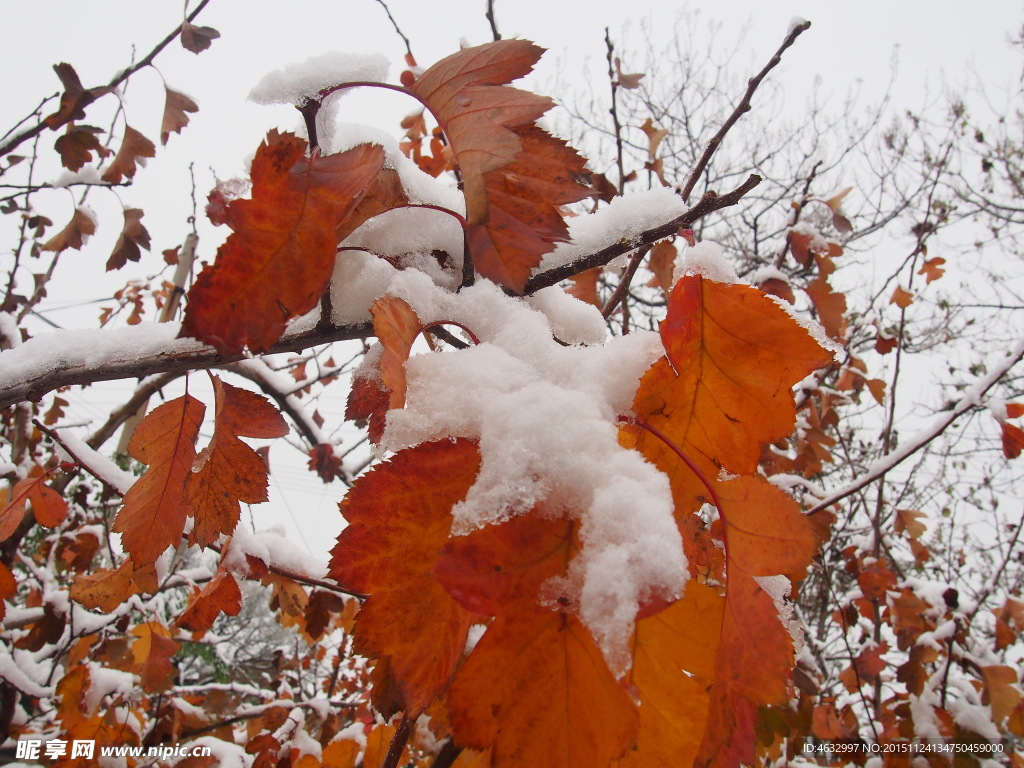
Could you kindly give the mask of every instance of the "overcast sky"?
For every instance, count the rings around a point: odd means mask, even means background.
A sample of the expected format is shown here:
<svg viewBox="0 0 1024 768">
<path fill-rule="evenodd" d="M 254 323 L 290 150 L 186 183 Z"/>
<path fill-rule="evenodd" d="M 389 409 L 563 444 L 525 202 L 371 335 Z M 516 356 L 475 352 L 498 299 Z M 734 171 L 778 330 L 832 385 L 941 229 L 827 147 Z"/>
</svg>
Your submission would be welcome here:
<svg viewBox="0 0 1024 768">
<path fill-rule="evenodd" d="M 605 87 L 604 28 L 631 44 L 619 46 L 627 72 L 641 56 L 633 51 L 647 35 L 655 51 L 674 36 L 699 41 L 710 22 L 718 21 L 724 49 L 745 33 L 742 60 L 734 63 L 743 75 L 761 67 L 781 41 L 795 16 L 813 22 L 771 77 L 783 87 L 788 107 L 798 114 L 816 77 L 838 101 L 855 84 L 869 97 L 882 92 L 889 82 L 894 51 L 898 49 L 899 75 L 893 97 L 896 106 L 917 109 L 946 83 L 958 88 L 979 79 L 997 94 L 1020 79 L 1022 59 L 1007 43 L 1024 22 L 1024 3 L 993 0 L 956 1 L 865 0 L 855 3 L 760 0 L 679 3 L 649 0 L 571 2 L 559 0 L 494 0 L 498 26 L 504 36 L 529 38 L 550 49 L 528 84 L 539 91 L 589 78 Z M 248 104 L 245 94 L 268 71 L 325 51 L 382 52 L 394 60 L 393 80 L 401 70 L 404 47 L 377 0 L 212 0 L 196 22 L 217 28 L 223 36 L 198 57 L 174 44 L 157 59 L 158 71 L 142 72 L 130 82 L 126 102 L 128 123 L 157 141 L 163 100 L 162 76 L 169 86 L 192 96 L 201 106 L 191 125 L 159 152 L 133 188 L 89 197 L 102 225 L 89 250 L 77 257 L 80 268 L 63 270 L 65 290 L 77 299 L 102 298 L 130 276 L 127 269 L 110 281 L 99 274 L 118 232 L 121 205 L 144 207 L 155 253 L 181 243 L 191 210 L 188 164 L 195 163 L 198 195 L 201 206 L 214 178 L 236 176 L 269 128 L 293 129 L 299 124 L 294 109 Z M 142 57 L 182 19 L 182 3 L 151 0 L 38 0 L 4 4 L 5 34 L 0 51 L 5 95 L 0 104 L 0 134 L 60 86 L 50 66 L 62 60 L 73 64 L 86 87 L 103 84 L 135 57 Z M 475 45 L 492 39 L 482 0 L 431 3 L 420 0 L 389 0 L 388 5 L 423 66 L 457 49 L 462 41 Z M 289 470 L 277 472 L 276 508 L 309 534 L 306 539 L 328 542 L 340 526 L 335 505 L 342 488 L 323 489 L 314 477 Z M 344 106 L 345 120 L 370 122 L 398 135 L 397 119 L 414 106 L 389 93 L 390 107 L 375 97 L 350 97 Z M 71 211 L 71 196 L 64 196 L 48 213 L 60 227 Z M 53 314 L 67 324 L 94 322 L 95 310 L 84 314 Z M 201 256 L 212 259 L 216 234 L 202 229 Z M 97 418 L 114 405 L 97 392 L 94 406 Z M 106 128 L 110 119 L 90 110 L 90 122 Z"/>
</svg>

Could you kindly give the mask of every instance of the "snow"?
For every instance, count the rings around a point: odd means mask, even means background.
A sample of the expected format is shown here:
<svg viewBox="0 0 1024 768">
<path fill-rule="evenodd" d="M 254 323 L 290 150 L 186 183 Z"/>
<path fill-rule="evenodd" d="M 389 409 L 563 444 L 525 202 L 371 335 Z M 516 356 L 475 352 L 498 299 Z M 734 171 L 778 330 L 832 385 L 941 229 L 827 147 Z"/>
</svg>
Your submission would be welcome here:
<svg viewBox="0 0 1024 768">
<path fill-rule="evenodd" d="M 26 669 L 29 665 L 24 658 L 20 658 L 16 661 L 12 656 L 8 642 L 0 643 L 0 677 L 13 687 L 25 694 L 39 698 L 46 698 L 54 695 L 53 687 L 46 685 L 46 677 L 50 670 L 50 664 L 45 667 L 33 667 Z M 30 676 L 30 670 L 39 673 L 37 677 Z"/>
<path fill-rule="evenodd" d="M 249 100 L 259 104 L 292 104 L 299 106 L 307 99 L 315 98 L 320 91 L 345 82 L 365 81 L 386 82 L 390 61 L 382 54 L 354 54 L 335 51 L 313 56 L 300 63 L 293 63 L 265 75 L 249 93 Z"/>
<path fill-rule="evenodd" d="M 731 264 L 726 258 L 722 247 L 717 243 L 710 241 L 703 241 L 686 249 L 681 262 L 677 264 L 673 278 L 673 283 L 677 282 L 683 275 L 699 275 L 707 279 L 722 283 L 731 284 L 737 282 L 737 276 Z"/>
<path fill-rule="evenodd" d="M 119 670 L 105 667 L 91 662 L 88 664 L 89 678 L 89 686 L 85 696 L 85 706 L 89 712 L 95 712 L 103 698 L 108 695 L 119 695 L 128 698 L 137 687 L 137 678 L 133 674 Z"/>
<path fill-rule="evenodd" d="M 570 263 L 584 256 L 592 254 L 622 241 L 637 242 L 642 233 L 665 224 L 682 215 L 686 210 L 686 206 L 678 195 L 670 189 L 659 187 L 654 189 L 628 192 L 592 214 L 578 216 L 567 221 L 571 242 L 558 244 L 553 251 L 545 255 L 536 271 L 541 272 Z"/>
<path fill-rule="evenodd" d="M 604 318 L 596 307 L 586 302 L 578 300 L 559 287 L 553 286 L 539 290 L 526 298 L 528 305 L 545 315 L 553 333 L 560 340 L 568 344 L 595 344 L 602 343 L 608 334 Z"/>
<path fill-rule="evenodd" d="M 40 378 L 57 369 L 68 371 L 74 369 L 86 370 L 131 362 L 158 355 L 186 354 L 206 350 L 206 346 L 194 339 L 176 339 L 180 326 L 176 323 L 141 323 L 134 326 L 118 329 L 68 330 L 50 334 L 41 334 L 25 342 L 19 347 L 0 352 L 0 391 Z"/>
<path fill-rule="evenodd" d="M 479 440 L 482 462 L 478 477 L 464 500 L 453 508 L 453 534 L 460 535 L 540 507 L 544 514 L 579 518 L 585 547 L 570 567 L 570 576 L 544 590 L 548 600 L 566 596 L 599 642 L 612 668 L 621 672 L 628 662 L 627 644 L 638 605 L 649 597 L 678 597 L 687 573 L 667 478 L 637 453 L 619 446 L 617 419 L 629 411 L 640 377 L 664 351 L 656 333 L 640 332 L 589 346 L 564 346 L 555 339 L 548 317 L 483 280 L 455 295 L 439 289 L 424 274 L 396 273 L 388 292 L 408 301 L 423 323 L 439 320 L 463 322 L 482 342 L 465 350 L 412 356 L 407 365 L 408 386 L 406 407 L 389 412 L 379 451 L 396 451 L 426 441 L 462 436 Z M 590 327 L 578 326 L 589 335 L 597 328 L 591 315 Z M 564 301 L 550 296 L 540 303 L 555 304 Z"/>
<path fill-rule="evenodd" d="M 269 566 L 277 567 L 302 576 L 320 579 L 326 575 L 326 563 L 316 561 L 307 553 L 300 550 L 286 538 L 282 529 L 276 527 L 251 534 L 244 526 L 237 526 L 222 559 L 225 569 L 233 573 L 243 575 L 248 573 L 249 569 L 245 555 L 251 555 L 263 561 Z"/>
<path fill-rule="evenodd" d="M 109 458 L 99 453 L 90 447 L 69 429 L 61 429 L 56 432 L 72 454 L 69 459 L 83 465 L 90 473 L 115 490 L 123 496 L 137 480 L 136 476 L 123 470 Z"/>
</svg>

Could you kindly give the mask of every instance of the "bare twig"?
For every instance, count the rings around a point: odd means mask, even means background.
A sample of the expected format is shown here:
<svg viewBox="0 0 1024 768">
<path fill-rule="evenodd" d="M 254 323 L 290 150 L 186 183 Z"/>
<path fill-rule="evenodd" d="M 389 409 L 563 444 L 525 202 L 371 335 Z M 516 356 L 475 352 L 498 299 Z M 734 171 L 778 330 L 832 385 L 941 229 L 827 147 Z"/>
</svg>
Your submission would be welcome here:
<svg viewBox="0 0 1024 768">
<path fill-rule="evenodd" d="M 728 132 L 744 113 L 750 110 L 752 96 L 768 73 L 781 62 L 781 56 L 795 42 L 796 38 L 812 25 L 808 20 L 790 29 L 782 44 L 762 70 L 748 81 L 748 87 L 742 99 L 713 138 L 706 145 L 702 154 L 688 176 L 686 181 L 680 192 L 682 199 L 687 202 L 695 185 Z"/>
<path fill-rule="evenodd" d="M 622 130 L 617 109 L 617 97 L 618 83 L 616 76 L 613 57 L 614 47 L 610 37 L 609 30 L 606 26 L 605 34 L 608 68 L 608 74 L 611 91 L 611 104 L 609 112 L 612 118 L 616 150 L 616 164 L 618 176 L 618 191 L 620 195 L 624 193 L 625 179 L 623 153 Z"/>
<path fill-rule="evenodd" d="M 758 175 L 751 175 L 742 185 L 726 195 L 719 196 L 713 191 L 706 193 L 695 206 L 678 217 L 664 224 L 641 233 L 633 240 L 616 242 L 605 248 L 576 260 L 570 263 L 535 275 L 527 282 L 524 293 L 531 294 L 542 288 L 557 284 L 562 281 L 589 269 L 605 265 L 615 258 L 631 252 L 644 245 L 651 244 L 675 234 L 682 228 L 690 228 L 694 222 L 717 210 L 734 205 L 763 180 Z"/>
<path fill-rule="evenodd" d="M 407 36 L 402 31 L 393 17 L 386 3 L 382 0 L 376 0 L 384 9 L 387 16 L 397 34 L 401 37 L 406 48 L 406 51 L 410 59 L 414 59 L 409 40 Z"/>
<path fill-rule="evenodd" d="M 497 27 L 494 11 L 494 0 L 487 0 L 487 7 L 485 15 L 489 23 L 492 33 L 493 40 L 498 41 L 502 39 L 502 37 Z"/>
</svg>

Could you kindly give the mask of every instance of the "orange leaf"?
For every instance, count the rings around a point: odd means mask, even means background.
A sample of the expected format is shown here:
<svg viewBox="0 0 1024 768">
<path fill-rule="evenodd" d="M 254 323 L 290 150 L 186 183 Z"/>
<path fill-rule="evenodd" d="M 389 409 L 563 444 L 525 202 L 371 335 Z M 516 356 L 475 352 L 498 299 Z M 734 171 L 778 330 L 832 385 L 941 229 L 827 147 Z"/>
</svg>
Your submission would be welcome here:
<svg viewBox="0 0 1024 768">
<path fill-rule="evenodd" d="M 886 382 L 881 379 L 870 379 L 865 381 L 865 383 L 872 396 L 879 405 L 883 405 L 885 398 Z"/>
<path fill-rule="evenodd" d="M 242 597 L 237 581 L 233 575 L 225 571 L 220 571 L 203 588 L 193 596 L 185 610 L 177 620 L 178 626 L 192 631 L 196 638 L 210 629 L 219 615 L 223 613 L 230 616 L 237 616 L 241 609 Z"/>
<path fill-rule="evenodd" d="M 710 477 L 716 477 L 722 468 L 739 475 L 755 472 L 763 446 L 791 433 L 795 417 L 792 386 L 818 367 L 828 364 L 830 357 L 793 318 L 767 296 L 751 286 L 722 284 L 692 274 L 679 281 L 670 295 L 667 316 L 660 329 L 667 356 L 655 363 L 642 379 L 632 408 L 637 417 L 660 429 Z M 704 486 L 660 440 L 645 432 L 633 432 L 636 448 L 671 477 L 679 517 L 696 509 L 708 495 Z"/>
<path fill-rule="evenodd" d="M 1004 422 L 1000 424 L 1002 432 L 1002 445 L 1004 456 L 1008 459 L 1014 459 L 1020 456 L 1024 449 L 1024 430 L 1014 425 Z"/>
<path fill-rule="evenodd" d="M 457 673 L 448 696 L 451 721 L 456 742 L 475 749 L 492 748 L 492 765 L 496 768 L 508 766 L 546 766 L 550 768 L 577 768 L 581 766 L 603 766 L 621 756 L 634 742 L 639 721 L 634 703 L 610 672 L 591 635 L 574 616 L 536 605 L 532 600 L 524 600 L 516 612 L 496 618 Z"/>
<path fill-rule="evenodd" d="M 137 165 L 144 165 L 144 159 L 155 157 L 156 147 L 151 141 L 138 131 L 131 127 L 126 125 L 122 144 L 110 165 L 101 177 L 103 181 L 113 184 L 119 184 L 124 177 L 133 178 L 137 170 Z"/>
<path fill-rule="evenodd" d="M 372 658 L 388 657 L 391 671 L 407 701 L 409 716 L 419 714 L 447 685 L 463 651 L 472 615 L 458 604 L 433 577 L 432 570 L 451 529 L 451 507 L 464 498 L 479 469 L 479 453 L 473 441 L 444 441 L 423 444 L 402 452 L 359 478 L 342 503 L 342 512 L 348 522 L 331 554 L 330 575 L 347 589 L 370 594 L 357 616 L 354 638 L 358 651 Z"/>
<path fill-rule="evenodd" d="M 183 128 L 188 125 L 189 121 L 188 113 L 194 113 L 198 111 L 198 105 L 190 98 L 165 86 L 165 92 L 166 96 L 161 128 L 161 144 L 166 146 L 170 133 L 180 133 Z"/>
<path fill-rule="evenodd" d="M 0 503 L 7 502 L 0 510 L 0 541 L 5 540 L 13 534 L 24 518 L 26 511 L 26 504 L 30 502 L 36 522 L 47 527 L 56 527 L 66 518 L 68 510 L 67 504 L 60 494 L 45 484 L 49 475 L 36 466 L 31 475 L 15 484 L 8 502 L 5 495 L 0 498 Z"/>
<path fill-rule="evenodd" d="M 1005 403 L 1007 418 L 1018 418 L 1024 415 L 1024 403 Z"/>
<path fill-rule="evenodd" d="M 588 303 L 600 309 L 602 305 L 598 295 L 598 283 L 604 268 L 599 267 L 586 270 L 570 278 L 572 285 L 566 289 L 566 293 L 580 300 Z"/>
<path fill-rule="evenodd" d="M 539 263 L 542 255 L 567 238 L 567 229 L 556 207 L 586 198 L 590 190 L 579 182 L 584 173 L 584 160 L 571 149 L 533 124 L 552 106 L 551 100 L 505 85 L 529 73 L 543 51 L 529 41 L 510 39 L 462 50 L 434 64 L 410 88 L 429 106 L 448 138 L 463 179 L 469 226 L 468 240 L 475 266 L 482 275 L 521 292 L 533 268 Z"/>
<path fill-rule="evenodd" d="M 341 243 L 356 229 L 369 219 L 384 212 L 409 203 L 398 172 L 390 168 L 383 168 L 371 181 L 366 191 L 350 215 L 342 221 L 337 228 L 337 242 Z"/>
<path fill-rule="evenodd" d="M 71 221 L 58 233 L 42 246 L 42 250 L 49 251 L 62 252 L 69 248 L 80 250 L 96 230 L 96 224 L 93 218 L 80 208 L 76 208 Z"/>
<path fill-rule="evenodd" d="M 661 143 L 665 137 L 669 136 L 669 131 L 665 129 L 660 129 L 655 127 L 651 118 L 649 116 L 640 127 L 640 130 L 644 132 L 648 139 L 648 153 L 650 158 L 655 158 Z"/>
<path fill-rule="evenodd" d="M 341 458 L 335 453 L 333 444 L 327 443 L 317 443 L 308 453 L 309 458 L 308 467 L 317 474 L 324 483 L 328 484 L 339 478 L 344 478 L 343 464 Z M 372 441 L 373 435 L 372 429 L 370 436 Z"/>
<path fill-rule="evenodd" d="M 630 753 L 618 764 L 622 768 L 648 766 L 693 765 L 706 724 L 710 701 L 709 690 L 713 677 L 719 636 L 715 628 L 721 626 L 725 600 L 713 589 L 692 581 L 687 584 L 682 598 L 657 614 L 640 619 L 636 625 L 633 667 L 625 680 L 640 694 L 640 721 L 636 751 Z"/>
<path fill-rule="evenodd" d="M 1000 725 L 1005 718 L 1010 714 L 1021 699 L 1021 694 L 1014 685 L 1018 680 L 1018 673 L 1013 667 L 998 665 L 982 667 L 986 703 L 990 704 L 993 724 Z"/>
<path fill-rule="evenodd" d="M 134 659 L 133 672 L 139 675 L 142 688 L 148 692 L 156 692 L 169 688 L 173 681 L 176 670 L 171 661 L 178 649 L 179 643 L 173 640 L 168 629 L 157 621 L 148 621 L 133 628 L 130 633 L 137 639 L 132 644 L 131 649 Z"/>
<path fill-rule="evenodd" d="M 648 267 L 655 276 L 647 284 L 652 287 L 660 287 L 666 294 L 672 289 L 677 249 L 669 240 L 664 240 L 655 244 L 652 248 L 649 255 Z"/>
<path fill-rule="evenodd" d="M 890 304 L 895 304 L 902 309 L 905 309 L 913 303 L 914 299 L 913 295 L 898 285 L 895 290 L 890 299 Z"/>
<path fill-rule="evenodd" d="M 141 255 L 140 248 L 150 250 L 150 235 L 141 222 L 143 210 L 134 208 L 126 208 L 124 212 L 124 225 L 113 251 L 106 264 L 106 270 L 111 271 L 120 269 L 126 265 L 127 261 L 139 262 Z"/>
<path fill-rule="evenodd" d="M 144 475 L 135 482 L 124 497 L 122 507 L 114 521 L 112 530 L 122 534 L 122 546 L 137 566 L 154 561 L 167 547 L 178 544 L 183 532 L 186 518 L 190 511 L 185 496 L 185 484 L 196 457 L 195 443 L 205 411 L 204 405 L 187 394 L 156 408 L 137 426 L 128 447 L 131 456 L 150 466 Z"/>
<path fill-rule="evenodd" d="M 517 516 L 502 524 L 490 525 L 466 535 L 453 538 L 445 545 L 433 570 L 434 575 L 452 597 L 472 612 L 485 615 L 498 615 L 522 600 L 539 602 L 541 586 L 552 577 L 564 575 L 572 553 L 574 524 L 565 519 L 547 519 L 533 514 Z"/>
<path fill-rule="evenodd" d="M 935 280 L 941 278 L 945 271 L 941 266 L 947 262 L 943 257 L 936 257 L 924 261 L 917 274 L 926 275 L 926 284 L 929 284 Z"/>
<path fill-rule="evenodd" d="M 813 302 L 818 313 L 818 319 L 824 327 L 829 337 L 836 339 L 845 336 L 847 325 L 845 315 L 847 308 L 846 298 L 844 294 L 835 291 L 825 278 L 820 276 L 806 286 L 805 290 Z"/>
<path fill-rule="evenodd" d="M 906 531 L 911 539 L 918 539 L 926 530 L 926 525 L 919 519 L 926 517 L 925 513 L 919 511 L 905 510 L 896 510 L 896 516 L 894 522 L 894 529 L 897 534 Z"/>
<path fill-rule="evenodd" d="M 252 162 L 252 199 L 234 199 L 223 213 L 226 221 L 234 232 L 220 248 L 214 265 L 203 270 L 189 294 L 189 301 L 180 335 L 193 337 L 214 345 L 224 355 L 238 354 L 247 344 L 253 352 L 265 352 L 281 336 L 288 320 L 315 308 L 333 272 L 337 242 L 335 233 L 382 167 L 384 152 L 379 146 L 364 144 L 337 155 L 305 157 L 306 142 L 290 134 L 271 131 Z"/>
<path fill-rule="evenodd" d="M 139 588 L 132 580 L 132 562 L 127 558 L 117 569 L 100 571 L 94 574 L 78 576 L 71 585 L 70 594 L 71 599 L 87 608 L 96 609 L 109 614 L 131 596 L 139 593 Z"/>
<path fill-rule="evenodd" d="M 384 349 L 380 358 L 381 375 L 384 386 L 390 391 L 388 409 L 401 408 L 405 405 L 406 385 L 405 364 L 409 357 L 412 346 L 421 329 L 422 325 L 410 305 L 402 299 L 392 296 L 382 296 L 376 300 L 371 309 L 375 334 Z"/>
<path fill-rule="evenodd" d="M 264 396 L 223 383 L 216 375 L 213 380 L 216 403 L 214 435 L 209 444 L 198 456 L 194 466 L 185 481 L 185 501 L 196 521 L 189 537 L 189 543 L 205 547 L 215 542 L 221 534 L 232 534 L 240 516 L 240 502 L 251 504 L 267 501 L 267 467 L 254 449 L 239 440 L 241 436 L 267 439 L 287 435 L 288 428 L 282 416 Z"/>
</svg>

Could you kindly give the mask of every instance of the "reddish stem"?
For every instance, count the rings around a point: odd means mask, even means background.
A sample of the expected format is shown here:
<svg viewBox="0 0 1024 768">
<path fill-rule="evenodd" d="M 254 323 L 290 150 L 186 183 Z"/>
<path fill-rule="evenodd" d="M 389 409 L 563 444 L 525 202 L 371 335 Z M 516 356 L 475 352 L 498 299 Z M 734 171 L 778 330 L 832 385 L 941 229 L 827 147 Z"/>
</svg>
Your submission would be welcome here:
<svg viewBox="0 0 1024 768">
<path fill-rule="evenodd" d="M 438 327 L 442 327 L 446 325 L 456 326 L 465 332 L 470 338 L 474 345 L 478 345 L 481 343 L 478 337 L 466 326 L 456 321 L 434 321 L 427 324 L 420 329 L 420 332 L 425 332 Z"/>
<path fill-rule="evenodd" d="M 722 508 L 718 497 L 714 489 L 712 482 L 687 454 L 681 449 L 666 435 L 658 429 L 643 421 L 634 419 L 624 419 L 647 431 L 659 439 L 685 463 L 703 484 L 708 492 L 712 504 L 721 512 Z"/>
</svg>

